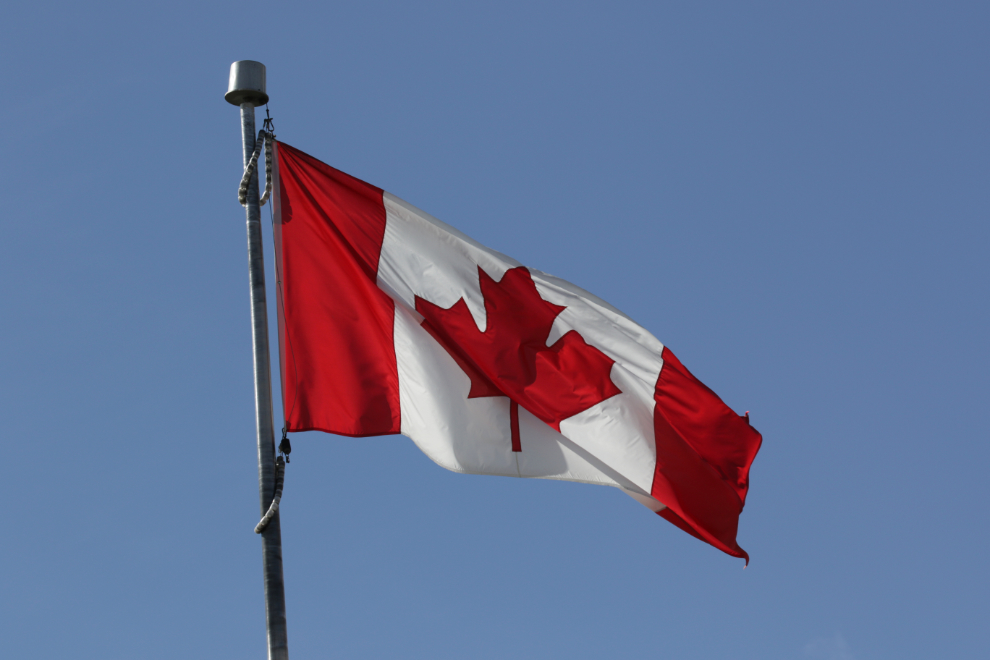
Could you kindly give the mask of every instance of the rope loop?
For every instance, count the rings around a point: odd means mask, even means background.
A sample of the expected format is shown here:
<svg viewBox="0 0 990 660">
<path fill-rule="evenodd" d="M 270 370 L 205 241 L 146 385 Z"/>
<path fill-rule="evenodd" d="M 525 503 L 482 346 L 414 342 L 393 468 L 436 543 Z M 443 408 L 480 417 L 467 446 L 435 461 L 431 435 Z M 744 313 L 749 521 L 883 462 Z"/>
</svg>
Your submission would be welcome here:
<svg viewBox="0 0 990 660">
<path fill-rule="evenodd" d="M 247 206 L 247 194 L 251 179 L 254 173 L 263 143 L 265 147 L 265 157 L 266 183 L 264 192 L 259 201 L 259 206 L 263 206 L 270 197 L 273 187 L 272 178 L 274 133 L 263 129 L 259 132 L 253 152 L 240 183 L 238 194 L 239 203 L 243 206 Z"/>
<path fill-rule="evenodd" d="M 281 455 L 276 458 L 275 483 L 275 490 L 273 499 L 268 510 L 255 528 L 255 533 L 260 534 L 264 531 L 278 510 L 282 493 L 284 481 L 285 463 Z"/>
</svg>

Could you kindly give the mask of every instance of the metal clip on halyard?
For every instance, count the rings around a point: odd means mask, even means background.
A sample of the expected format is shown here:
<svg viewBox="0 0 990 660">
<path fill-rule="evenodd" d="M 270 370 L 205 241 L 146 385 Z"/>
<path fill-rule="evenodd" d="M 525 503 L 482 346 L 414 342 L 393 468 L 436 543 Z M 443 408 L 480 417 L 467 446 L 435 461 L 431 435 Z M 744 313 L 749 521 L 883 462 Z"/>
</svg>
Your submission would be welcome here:
<svg viewBox="0 0 990 660">
<path fill-rule="evenodd" d="M 263 142 L 265 146 L 266 170 L 266 183 L 264 192 L 259 201 L 259 206 L 263 206 L 267 201 L 273 189 L 272 177 L 273 161 L 273 145 L 275 136 L 273 132 L 263 129 L 258 134 L 253 152 L 240 183 L 238 195 L 239 203 L 243 206 L 247 206 L 247 193 L 251 178 L 255 171 Z M 266 128 L 271 124 L 266 120 L 265 124 Z"/>
</svg>

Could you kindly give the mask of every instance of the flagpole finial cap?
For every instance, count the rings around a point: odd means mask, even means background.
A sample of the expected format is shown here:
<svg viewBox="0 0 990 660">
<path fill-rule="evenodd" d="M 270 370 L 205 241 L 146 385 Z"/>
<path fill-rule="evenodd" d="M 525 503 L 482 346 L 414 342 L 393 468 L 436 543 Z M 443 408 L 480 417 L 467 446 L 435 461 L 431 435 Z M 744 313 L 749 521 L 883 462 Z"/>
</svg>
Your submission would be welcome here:
<svg viewBox="0 0 990 660">
<path fill-rule="evenodd" d="M 225 96 L 225 100 L 234 105 L 239 106 L 243 103 L 249 101 L 258 106 L 268 103 L 269 97 L 266 92 L 266 66 L 260 62 L 248 60 L 242 60 L 231 64 L 228 90 Z"/>
</svg>

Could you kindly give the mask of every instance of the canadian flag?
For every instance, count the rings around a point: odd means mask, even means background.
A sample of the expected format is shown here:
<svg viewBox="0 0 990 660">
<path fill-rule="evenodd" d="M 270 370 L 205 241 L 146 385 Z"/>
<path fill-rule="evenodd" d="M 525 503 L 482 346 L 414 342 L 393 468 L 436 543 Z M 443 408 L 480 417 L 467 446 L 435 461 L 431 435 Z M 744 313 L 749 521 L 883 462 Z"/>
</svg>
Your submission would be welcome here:
<svg viewBox="0 0 990 660">
<path fill-rule="evenodd" d="M 286 427 L 289 432 L 316 430 L 350 436 L 405 434 L 438 465 L 456 472 L 575 481 L 617 487 L 677 526 L 733 556 L 749 558 L 736 542 L 738 519 L 747 495 L 749 468 L 761 444 L 761 435 L 691 374 L 659 340 L 620 311 L 585 290 L 485 247 L 457 230 L 388 193 L 337 170 L 284 143 L 276 143 L 274 203 L 281 375 Z"/>
</svg>

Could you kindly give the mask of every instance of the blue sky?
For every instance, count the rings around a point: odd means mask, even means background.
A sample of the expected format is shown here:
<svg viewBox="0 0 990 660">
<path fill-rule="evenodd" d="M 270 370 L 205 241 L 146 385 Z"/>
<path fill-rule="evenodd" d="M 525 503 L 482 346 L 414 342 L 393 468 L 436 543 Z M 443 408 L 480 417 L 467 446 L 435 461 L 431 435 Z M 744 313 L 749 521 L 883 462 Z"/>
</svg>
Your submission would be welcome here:
<svg viewBox="0 0 990 660">
<path fill-rule="evenodd" d="M 238 111 L 223 101 L 229 64 L 238 58 L 264 61 L 279 139 L 395 194 L 527 265 L 564 277 L 608 300 L 649 329 L 764 435 L 738 537 L 752 557 L 750 568 L 679 531 L 614 490 L 583 485 L 456 475 L 435 466 L 404 437 L 351 440 L 311 432 L 294 436 L 282 512 L 290 654 L 295 658 L 475 658 L 618 657 L 853 660 L 989 657 L 987 423 L 990 102 L 986 4 L 973 2 L 545 3 L 245 3 L 26 3 L 5 9 L 0 50 L 2 66 L 0 400 L 5 452 L 0 634 L 9 655 L 28 658 L 262 658 L 265 652 L 257 496 L 244 219 L 235 194 L 241 171 Z"/>
</svg>

